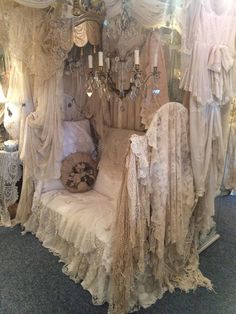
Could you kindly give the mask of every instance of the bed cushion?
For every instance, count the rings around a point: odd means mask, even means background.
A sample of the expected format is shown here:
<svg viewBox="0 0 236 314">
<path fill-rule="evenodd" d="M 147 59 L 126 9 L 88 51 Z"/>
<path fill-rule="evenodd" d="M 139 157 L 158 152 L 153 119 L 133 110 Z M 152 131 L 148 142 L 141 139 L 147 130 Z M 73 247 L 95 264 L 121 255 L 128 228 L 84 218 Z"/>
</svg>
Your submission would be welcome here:
<svg viewBox="0 0 236 314">
<path fill-rule="evenodd" d="M 127 154 L 129 146 L 129 141 L 132 134 L 139 134 L 143 135 L 143 133 L 130 130 L 122 129 L 110 128 L 104 142 L 102 156 L 98 166 L 99 170 L 98 176 L 94 188 L 97 192 L 108 196 L 117 199 L 121 185 L 122 181 L 122 176 L 125 163 L 126 154 Z"/>
<path fill-rule="evenodd" d="M 82 120 L 80 121 L 64 121 L 63 124 L 64 135 L 63 146 L 63 155 L 62 159 L 73 153 L 78 152 L 90 153 L 90 154 L 94 151 L 95 147 L 91 136 L 89 120 Z"/>
<path fill-rule="evenodd" d="M 71 154 L 78 152 L 91 154 L 95 149 L 95 147 L 91 136 L 89 120 L 85 119 L 86 120 L 74 121 L 63 121 L 63 132 L 64 136 L 63 143 L 63 151 L 60 157 L 59 155 L 57 161 L 59 169 L 61 168 L 61 161 Z M 54 178 L 43 182 L 44 183 L 40 182 L 37 184 L 42 185 L 42 193 L 49 191 L 59 189 L 64 189 L 64 186 L 61 181 L 59 176 L 58 178 Z"/>
</svg>

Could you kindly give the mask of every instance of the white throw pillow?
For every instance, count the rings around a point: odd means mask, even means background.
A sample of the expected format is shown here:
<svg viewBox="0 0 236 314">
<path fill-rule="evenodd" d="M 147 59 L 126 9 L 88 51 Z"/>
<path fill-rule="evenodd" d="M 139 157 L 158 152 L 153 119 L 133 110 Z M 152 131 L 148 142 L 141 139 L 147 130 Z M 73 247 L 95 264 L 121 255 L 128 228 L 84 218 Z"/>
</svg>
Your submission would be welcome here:
<svg viewBox="0 0 236 314">
<path fill-rule="evenodd" d="M 63 159 L 67 157 L 69 155 L 76 152 L 81 152 L 85 153 L 92 154 L 95 148 L 91 135 L 90 129 L 90 125 L 88 120 L 82 120 L 80 121 L 64 121 L 63 124 L 64 133 L 63 150 Z"/>
<path fill-rule="evenodd" d="M 61 168 L 61 164 L 64 159 L 71 154 L 78 152 L 82 153 L 86 153 L 91 155 L 95 149 L 95 145 L 94 144 L 91 136 L 89 120 L 83 120 L 79 121 L 63 121 L 63 151 L 62 156 L 59 157 L 57 161 L 59 169 Z M 49 180 L 43 182 L 42 193 L 54 190 L 58 190 L 65 189 L 59 177 Z"/>
</svg>

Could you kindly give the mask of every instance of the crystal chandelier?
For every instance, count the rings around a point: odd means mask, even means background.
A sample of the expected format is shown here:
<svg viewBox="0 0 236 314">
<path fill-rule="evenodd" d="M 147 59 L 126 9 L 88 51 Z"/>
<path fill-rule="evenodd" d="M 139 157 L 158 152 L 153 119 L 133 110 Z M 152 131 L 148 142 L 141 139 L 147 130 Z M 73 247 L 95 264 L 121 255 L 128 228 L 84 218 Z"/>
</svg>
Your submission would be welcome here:
<svg viewBox="0 0 236 314">
<path fill-rule="evenodd" d="M 133 67 L 130 72 L 131 76 L 128 88 L 126 90 L 121 83 L 121 88 L 118 88 L 112 77 L 113 72 L 117 72 L 119 70 L 111 68 L 113 63 L 120 63 L 121 65 L 126 62 L 126 60 L 118 57 L 112 58 L 106 57 L 104 61 L 102 50 L 98 52 L 98 66 L 96 69 L 93 64 L 93 55 L 88 55 L 88 68 L 89 68 L 87 80 L 86 93 L 90 98 L 94 92 L 98 91 L 100 97 L 102 97 L 105 93 L 108 97 L 111 92 L 117 94 L 120 99 L 122 99 L 128 96 L 133 100 L 142 92 L 146 95 L 149 80 L 152 78 L 155 86 L 152 90 L 153 95 L 157 95 L 161 92 L 158 87 L 158 81 L 160 77 L 160 73 L 157 66 L 157 53 L 155 54 L 153 62 L 153 70 L 147 75 L 145 77 L 140 67 L 139 49 L 134 50 L 134 62 Z"/>
</svg>

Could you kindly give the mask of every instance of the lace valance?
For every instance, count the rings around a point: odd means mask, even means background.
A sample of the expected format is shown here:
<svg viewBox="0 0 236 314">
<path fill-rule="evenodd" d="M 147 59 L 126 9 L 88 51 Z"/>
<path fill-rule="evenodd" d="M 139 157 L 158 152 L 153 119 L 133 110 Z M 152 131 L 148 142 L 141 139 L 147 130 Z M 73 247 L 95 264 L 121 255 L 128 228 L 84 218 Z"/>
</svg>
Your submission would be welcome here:
<svg viewBox="0 0 236 314">
<path fill-rule="evenodd" d="M 11 57 L 23 62 L 29 70 L 29 73 L 35 76 L 37 83 L 42 83 L 51 77 L 62 65 L 73 45 L 72 38 L 72 21 L 69 19 L 60 19 L 54 14 L 49 14 L 44 11 L 20 6 L 12 9 L 9 14 L 9 19 L 12 21 L 9 25 L 9 53 Z"/>
</svg>

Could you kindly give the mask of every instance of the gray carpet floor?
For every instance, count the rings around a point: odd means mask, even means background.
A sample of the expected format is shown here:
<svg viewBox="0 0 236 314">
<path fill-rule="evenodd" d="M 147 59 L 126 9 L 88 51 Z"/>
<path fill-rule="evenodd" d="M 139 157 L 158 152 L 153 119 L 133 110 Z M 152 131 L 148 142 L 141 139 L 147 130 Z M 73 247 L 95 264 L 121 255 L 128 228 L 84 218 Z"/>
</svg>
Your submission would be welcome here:
<svg viewBox="0 0 236 314">
<path fill-rule="evenodd" d="M 62 264 L 58 263 L 58 258 L 52 255 L 49 251 L 42 247 L 39 241 L 30 234 L 21 237 L 19 226 L 12 229 L 6 228 L 0 228 L 0 314 L 78 314 L 95 313 L 102 314 L 107 312 L 107 305 L 97 306 L 92 305 L 90 294 L 78 284 L 76 284 L 61 272 Z M 164 297 L 148 309 L 139 311 L 137 314 L 236 314 L 236 196 L 230 196 L 216 199 L 218 231 L 222 237 L 200 255 L 200 263 L 202 272 L 211 279 L 214 285 L 215 293 L 199 288 L 193 293 L 188 294 L 178 291 L 172 294 L 166 293 Z"/>
</svg>

